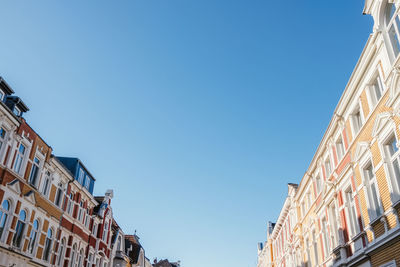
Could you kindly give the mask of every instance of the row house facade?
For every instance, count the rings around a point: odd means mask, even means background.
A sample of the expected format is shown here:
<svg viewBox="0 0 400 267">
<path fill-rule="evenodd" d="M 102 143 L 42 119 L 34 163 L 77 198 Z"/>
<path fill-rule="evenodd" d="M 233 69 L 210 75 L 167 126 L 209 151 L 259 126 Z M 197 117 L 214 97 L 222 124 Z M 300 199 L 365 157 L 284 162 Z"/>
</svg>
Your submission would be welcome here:
<svg viewBox="0 0 400 267">
<path fill-rule="evenodd" d="M 400 266 L 400 0 L 366 0 L 363 12 L 373 17 L 374 25 L 371 33 L 318 148 L 308 168 L 298 184 L 289 184 L 287 197 L 275 224 L 269 223 L 266 241 L 258 245 L 258 267 L 303 266 L 364 266 L 389 267 Z"/>
<path fill-rule="evenodd" d="M 118 266 L 136 266 L 145 267 L 148 260 L 140 264 L 134 263 L 129 256 L 131 248 L 126 246 L 127 237 L 115 221 L 111 204 L 113 196 L 113 191 L 108 189 L 103 196 L 93 196 L 95 179 L 83 163 L 77 158 L 54 156 L 52 148 L 28 125 L 23 116 L 29 109 L 19 97 L 15 96 L 14 92 L 4 79 L 0 77 L 0 267 L 23 266 L 101 267 Z M 143 249 L 141 256 L 145 258 Z"/>
</svg>

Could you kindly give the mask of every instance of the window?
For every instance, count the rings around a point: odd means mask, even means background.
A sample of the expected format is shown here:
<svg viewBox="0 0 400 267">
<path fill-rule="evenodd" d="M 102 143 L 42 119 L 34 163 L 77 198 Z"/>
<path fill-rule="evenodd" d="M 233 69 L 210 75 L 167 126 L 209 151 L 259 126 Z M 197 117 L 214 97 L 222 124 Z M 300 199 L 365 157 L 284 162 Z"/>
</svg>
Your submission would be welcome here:
<svg viewBox="0 0 400 267">
<path fill-rule="evenodd" d="M 381 98 L 384 90 L 383 84 L 379 75 L 378 75 L 374 82 L 369 88 L 369 92 L 373 108 L 374 107 L 375 107 L 378 102 Z"/>
<path fill-rule="evenodd" d="M 0 101 L 3 101 L 4 99 L 4 95 L 5 95 L 3 91 L 1 89 L 0 91 Z"/>
<path fill-rule="evenodd" d="M 85 181 L 84 186 L 88 191 L 90 187 L 90 178 L 87 174 L 85 177 Z"/>
<path fill-rule="evenodd" d="M 103 231 L 102 239 L 105 243 L 107 240 L 108 225 L 108 222 L 105 222 L 104 228 Z"/>
<path fill-rule="evenodd" d="M 339 231 L 337 221 L 337 212 L 335 202 L 332 202 L 329 206 L 328 212 L 329 214 L 329 221 L 330 225 L 331 237 L 332 246 L 335 247 L 338 245 L 339 240 L 339 236 L 338 231 Z"/>
<path fill-rule="evenodd" d="M 65 246 L 66 242 L 64 237 L 61 241 L 59 250 L 58 255 L 57 265 L 61 267 L 62 266 L 63 266 L 64 257 L 65 251 Z"/>
<path fill-rule="evenodd" d="M 119 236 L 118 239 L 116 248 L 118 248 L 115 250 L 120 251 L 121 251 L 121 244 L 122 240 L 121 242 L 121 236 Z"/>
<path fill-rule="evenodd" d="M 307 206 L 307 210 L 309 210 L 311 206 L 312 201 L 311 198 L 311 193 L 309 192 L 307 192 L 306 196 Z"/>
<path fill-rule="evenodd" d="M 0 151 L 1 149 L 6 142 L 5 137 L 7 133 L 7 132 L 2 126 L 0 129 Z"/>
<path fill-rule="evenodd" d="M 73 214 L 72 213 L 73 201 L 73 195 L 71 192 L 68 197 L 67 196 L 68 201 L 66 210 L 69 215 Z"/>
<path fill-rule="evenodd" d="M 400 44 L 399 40 L 400 32 L 400 22 L 399 18 L 397 14 L 395 15 L 396 11 L 396 7 L 395 4 L 391 3 L 387 3 L 386 12 L 386 21 L 387 31 L 394 56 L 395 56 L 396 58 L 400 51 Z"/>
<path fill-rule="evenodd" d="M 343 141 L 341 137 L 340 136 L 336 142 L 336 148 L 337 156 L 339 161 L 343 158 L 345 150 L 344 149 Z"/>
<path fill-rule="evenodd" d="M 13 246 L 20 248 L 22 241 L 25 227 L 26 213 L 26 211 L 24 210 L 22 210 L 19 215 L 19 218 L 17 224 L 16 229 L 13 240 Z"/>
<path fill-rule="evenodd" d="M 77 219 L 81 222 L 82 222 L 83 212 L 83 203 L 81 200 L 78 210 L 78 215 Z"/>
<path fill-rule="evenodd" d="M 75 259 L 76 261 L 77 249 L 77 245 L 75 244 L 74 243 L 70 259 L 70 267 L 72 267 L 76 264 Z"/>
<path fill-rule="evenodd" d="M 317 191 L 317 195 L 321 192 L 322 188 L 322 182 L 320 177 L 319 174 L 316 178 L 316 185 Z"/>
<path fill-rule="evenodd" d="M 378 217 L 382 214 L 380 202 L 378 195 L 378 190 L 377 186 L 376 179 L 371 162 L 369 162 L 363 171 L 364 175 L 366 192 L 369 206 L 368 210 L 369 212 L 370 220 L 373 220 Z"/>
<path fill-rule="evenodd" d="M 323 218 L 322 221 L 322 232 L 323 238 L 324 254 L 326 259 L 329 256 L 330 252 L 330 244 L 329 240 L 328 231 L 327 222 L 325 218 Z"/>
<path fill-rule="evenodd" d="M 63 192 L 61 188 L 62 188 L 62 184 L 59 184 L 57 190 L 54 203 L 55 203 L 56 206 L 60 207 L 62 200 L 61 202 L 62 198 Z"/>
<path fill-rule="evenodd" d="M 351 188 L 350 188 L 345 191 L 346 200 L 346 205 L 347 217 L 349 221 L 351 236 L 355 236 L 358 232 L 357 225 L 357 218 L 356 213 L 355 202 L 353 197 Z"/>
<path fill-rule="evenodd" d="M 21 169 L 24 158 L 25 153 L 26 151 L 26 147 L 22 144 L 20 144 L 19 148 L 18 148 L 15 162 L 14 167 L 14 171 L 20 174 Z"/>
<path fill-rule="evenodd" d="M 303 202 L 305 201 L 301 202 L 301 210 L 302 216 L 303 218 L 306 214 L 305 207 L 305 203 Z"/>
<path fill-rule="evenodd" d="M 29 254 L 33 254 L 34 253 L 34 249 L 36 245 L 36 241 L 38 236 L 39 225 L 38 220 L 35 220 L 33 223 L 33 224 L 29 240 L 28 248 L 28 252 Z"/>
<path fill-rule="evenodd" d="M 49 192 L 51 182 L 50 177 L 50 173 L 48 170 L 45 175 L 44 182 L 43 180 L 42 194 L 47 197 Z"/>
<path fill-rule="evenodd" d="M 21 111 L 18 107 L 15 106 L 13 112 L 16 116 L 21 116 L 22 112 Z"/>
<path fill-rule="evenodd" d="M 310 244 L 308 238 L 305 241 L 306 247 L 307 259 L 307 263 L 306 261 L 307 266 L 312 266 L 311 263 L 310 251 L 309 247 L 310 249 Z"/>
<path fill-rule="evenodd" d="M 314 265 L 317 266 L 318 264 L 318 250 L 316 238 L 315 234 L 315 230 L 313 230 L 312 233 L 312 239 L 313 247 L 314 261 Z"/>
<path fill-rule="evenodd" d="M 94 253 L 89 253 L 89 255 L 87 263 L 87 267 L 92 267 L 93 263 L 93 257 L 94 259 L 93 254 Z"/>
<path fill-rule="evenodd" d="M 44 252 L 43 256 L 43 260 L 48 261 L 50 257 L 51 251 L 52 239 L 53 233 L 52 229 L 49 229 L 47 233 L 46 239 L 45 242 Z"/>
<path fill-rule="evenodd" d="M 353 128 L 353 131 L 354 137 L 357 135 L 361 128 L 363 123 L 362 122 L 361 111 L 359 106 L 358 104 L 355 110 L 351 116 L 351 120 Z"/>
<path fill-rule="evenodd" d="M 89 216 L 89 209 L 86 209 L 85 219 L 85 223 L 84 224 L 87 229 L 89 226 L 89 221 L 90 223 Z"/>
<path fill-rule="evenodd" d="M 10 208 L 10 204 L 8 200 L 4 200 L 1 207 L 0 208 L 0 241 L 2 237 L 4 232 L 5 232 L 5 228 L 7 223 L 7 220 Z"/>
<path fill-rule="evenodd" d="M 82 168 L 79 168 L 78 179 L 78 181 L 82 186 L 84 177 L 85 174 Z"/>
<path fill-rule="evenodd" d="M 30 175 L 29 180 L 30 184 L 36 187 L 37 179 L 39 174 L 40 160 L 36 157 L 35 156 L 33 163 L 32 161 L 32 166 Z"/>
<path fill-rule="evenodd" d="M 97 236 L 97 225 L 94 221 L 93 225 L 92 234 L 95 236 Z"/>
<path fill-rule="evenodd" d="M 394 135 L 392 135 L 385 144 L 384 147 L 385 152 L 386 156 L 389 160 L 388 164 L 390 175 L 389 175 L 391 182 L 393 190 L 394 191 L 392 197 L 394 198 L 393 201 L 396 201 L 400 199 L 400 172 L 399 151 L 397 145 L 397 141 Z"/>
<path fill-rule="evenodd" d="M 327 160 L 326 160 L 324 165 L 325 165 L 326 176 L 327 180 L 330 176 L 332 172 L 330 157 L 328 157 Z"/>
<path fill-rule="evenodd" d="M 83 249 L 81 249 L 78 257 L 78 265 L 76 266 L 83 266 L 84 254 Z"/>
</svg>

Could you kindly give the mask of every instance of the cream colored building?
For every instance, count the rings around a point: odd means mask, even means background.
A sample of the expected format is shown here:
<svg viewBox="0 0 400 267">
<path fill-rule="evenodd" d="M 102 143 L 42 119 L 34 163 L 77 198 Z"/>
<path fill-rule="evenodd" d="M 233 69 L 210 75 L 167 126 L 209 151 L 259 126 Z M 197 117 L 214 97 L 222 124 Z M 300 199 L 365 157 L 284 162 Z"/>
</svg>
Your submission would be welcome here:
<svg viewBox="0 0 400 267">
<path fill-rule="evenodd" d="M 273 255 L 267 261 L 264 253 L 259 248 L 259 266 L 382 266 L 387 267 L 400 266 L 400 226 L 399 222 L 400 202 L 400 70 L 400 1 L 380 0 L 366 0 L 363 12 L 373 17 L 374 25 L 372 31 L 331 119 L 330 123 L 306 173 L 298 186 L 290 185 L 288 195 L 273 231 L 265 244 L 272 244 Z"/>
</svg>

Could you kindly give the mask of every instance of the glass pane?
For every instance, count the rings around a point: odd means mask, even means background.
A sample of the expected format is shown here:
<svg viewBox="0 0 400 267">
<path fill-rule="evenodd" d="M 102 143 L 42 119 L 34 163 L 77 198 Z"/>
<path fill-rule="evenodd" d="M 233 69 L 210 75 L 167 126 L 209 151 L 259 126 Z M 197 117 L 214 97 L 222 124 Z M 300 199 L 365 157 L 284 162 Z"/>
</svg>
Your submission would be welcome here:
<svg viewBox="0 0 400 267">
<path fill-rule="evenodd" d="M 19 219 L 22 221 L 25 221 L 26 217 L 26 213 L 23 209 L 20 213 Z"/>
<path fill-rule="evenodd" d="M 1 127 L 0 132 L 0 137 L 3 138 L 5 137 L 6 132 L 3 127 L 2 129 Z"/>
<path fill-rule="evenodd" d="M 390 156 L 392 156 L 398 151 L 396 139 L 395 137 L 392 137 L 390 141 L 388 142 L 387 146 Z"/>
<path fill-rule="evenodd" d="M 394 4 L 392 3 L 388 3 L 386 9 L 386 24 L 388 24 L 393 16 L 396 10 L 396 8 Z"/>
<path fill-rule="evenodd" d="M 5 209 L 7 212 L 9 209 L 9 202 L 6 200 L 5 200 L 2 205 L 3 209 Z"/>
<path fill-rule="evenodd" d="M 392 25 L 389 30 L 388 32 L 390 40 L 393 50 L 393 51 L 396 57 L 398 55 L 400 50 L 400 46 L 398 38 L 396 32 L 395 27 L 396 26 Z"/>
</svg>

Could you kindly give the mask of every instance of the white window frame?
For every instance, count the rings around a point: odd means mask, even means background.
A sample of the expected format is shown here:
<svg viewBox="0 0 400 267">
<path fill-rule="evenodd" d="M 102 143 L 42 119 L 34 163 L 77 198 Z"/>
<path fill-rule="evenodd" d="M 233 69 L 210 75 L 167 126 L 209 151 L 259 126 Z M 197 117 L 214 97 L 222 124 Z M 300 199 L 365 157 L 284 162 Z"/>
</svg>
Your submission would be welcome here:
<svg viewBox="0 0 400 267">
<path fill-rule="evenodd" d="M 360 172 L 362 177 L 363 183 L 363 187 L 364 193 L 366 197 L 368 208 L 368 213 L 371 221 L 373 221 L 379 217 L 383 214 L 383 207 L 380 196 L 379 188 L 377 183 L 376 172 L 373 163 L 372 159 L 369 154 L 362 162 L 359 166 L 360 166 Z M 372 173 L 373 177 L 367 177 L 366 171 L 370 166 Z M 372 192 L 372 187 L 375 187 L 376 199 L 374 199 Z"/>
<path fill-rule="evenodd" d="M 350 184 L 345 188 L 344 192 L 345 196 L 345 210 L 347 222 L 350 227 L 349 226 L 350 237 L 352 238 L 358 234 L 360 230 L 359 227 L 357 215 L 356 205 L 355 200 L 355 193 L 352 188 Z"/>
<path fill-rule="evenodd" d="M 390 52 L 393 58 L 393 60 L 397 58 L 399 56 L 400 52 L 400 39 L 399 10 L 398 6 L 394 3 L 393 4 L 396 9 L 392 16 L 388 18 L 388 12 L 392 11 L 390 10 L 389 9 L 390 3 L 387 3 L 387 5 L 385 8 L 384 24 L 385 26 L 387 36 L 389 43 L 390 48 L 391 46 Z M 394 31 L 394 34 L 391 38 L 391 30 L 392 26 Z"/>
<path fill-rule="evenodd" d="M 363 113 L 362 106 L 360 101 L 357 101 L 357 103 L 355 103 L 351 113 L 350 116 L 351 125 L 353 137 L 355 139 L 362 128 L 364 124 L 364 118 Z M 359 119 L 358 120 L 358 116 L 355 115 L 358 114 L 360 115 Z"/>
</svg>

